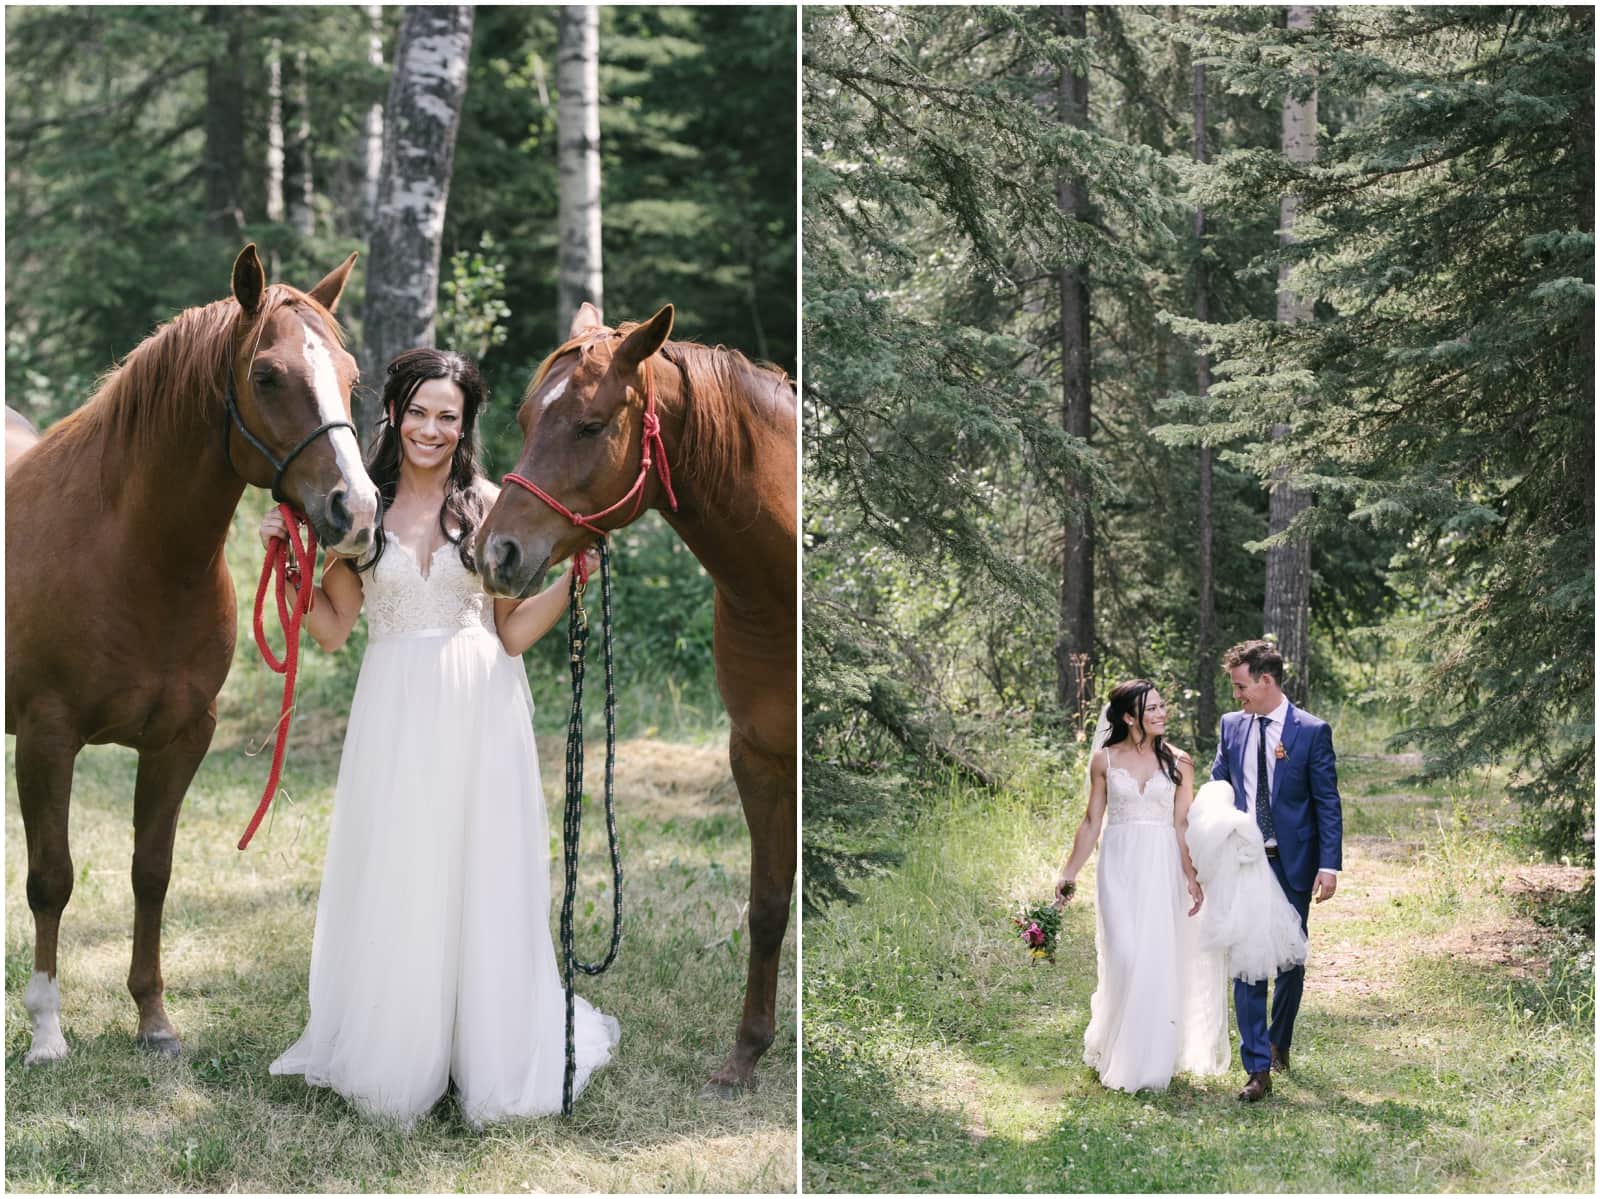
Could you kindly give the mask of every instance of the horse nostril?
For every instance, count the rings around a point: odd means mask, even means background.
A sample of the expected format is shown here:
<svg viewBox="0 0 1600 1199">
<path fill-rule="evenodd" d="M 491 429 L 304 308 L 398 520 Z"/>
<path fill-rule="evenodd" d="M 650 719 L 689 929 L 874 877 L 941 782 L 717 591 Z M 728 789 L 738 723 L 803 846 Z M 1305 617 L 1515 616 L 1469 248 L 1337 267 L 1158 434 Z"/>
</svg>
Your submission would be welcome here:
<svg viewBox="0 0 1600 1199">
<path fill-rule="evenodd" d="M 520 551 L 515 541 L 508 537 L 500 536 L 495 538 L 491 546 L 490 559 L 502 581 L 510 581 L 520 562 Z"/>
<path fill-rule="evenodd" d="M 347 491 L 341 486 L 330 492 L 326 509 L 327 520 L 332 530 L 341 536 L 350 530 L 354 522 L 347 501 Z"/>
</svg>

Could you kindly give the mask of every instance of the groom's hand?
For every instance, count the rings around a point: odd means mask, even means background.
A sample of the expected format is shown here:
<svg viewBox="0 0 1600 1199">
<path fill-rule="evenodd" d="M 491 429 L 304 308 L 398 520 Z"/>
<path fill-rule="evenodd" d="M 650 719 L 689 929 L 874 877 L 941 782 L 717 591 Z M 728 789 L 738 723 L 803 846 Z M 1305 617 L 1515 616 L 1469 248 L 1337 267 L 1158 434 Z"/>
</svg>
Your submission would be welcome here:
<svg viewBox="0 0 1600 1199">
<path fill-rule="evenodd" d="M 1337 875 L 1330 871 L 1319 871 L 1313 886 L 1313 897 L 1315 902 L 1320 903 L 1334 896 L 1337 886 Z"/>
</svg>

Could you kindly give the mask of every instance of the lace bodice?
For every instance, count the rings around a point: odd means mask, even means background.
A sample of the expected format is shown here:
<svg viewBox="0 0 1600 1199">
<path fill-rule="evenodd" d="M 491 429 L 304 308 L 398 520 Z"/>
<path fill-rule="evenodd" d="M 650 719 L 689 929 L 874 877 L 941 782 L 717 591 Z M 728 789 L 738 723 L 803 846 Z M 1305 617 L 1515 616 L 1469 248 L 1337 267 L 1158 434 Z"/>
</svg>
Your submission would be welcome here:
<svg viewBox="0 0 1600 1199">
<path fill-rule="evenodd" d="M 1168 776 L 1158 769 L 1141 787 L 1138 780 L 1123 767 L 1107 763 L 1107 824 L 1142 823 L 1160 823 L 1172 825 L 1176 788 Z"/>
<path fill-rule="evenodd" d="M 482 591 L 479 578 L 462 567 L 457 546 L 446 541 L 433 553 L 429 575 L 425 579 L 412 551 L 391 534 L 377 565 L 363 576 L 364 601 L 370 640 L 422 631 L 480 629 L 495 633 L 491 599 Z"/>
</svg>

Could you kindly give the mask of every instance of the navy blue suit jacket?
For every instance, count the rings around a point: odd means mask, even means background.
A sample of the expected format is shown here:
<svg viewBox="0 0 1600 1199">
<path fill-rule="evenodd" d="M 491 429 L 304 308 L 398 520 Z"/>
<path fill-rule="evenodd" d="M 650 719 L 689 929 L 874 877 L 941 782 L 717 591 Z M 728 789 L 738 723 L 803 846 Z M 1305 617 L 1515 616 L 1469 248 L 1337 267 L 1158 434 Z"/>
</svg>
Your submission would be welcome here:
<svg viewBox="0 0 1600 1199">
<path fill-rule="evenodd" d="M 1271 809 L 1283 872 L 1290 889 L 1309 893 L 1319 868 L 1342 869 L 1342 815 L 1331 729 L 1326 722 L 1289 704 L 1280 743 L 1284 756 L 1275 761 L 1272 770 Z M 1253 716 L 1242 711 L 1223 715 L 1220 740 L 1210 778 L 1231 783 L 1237 809 L 1249 810 L 1244 788 L 1244 754 Z"/>
</svg>

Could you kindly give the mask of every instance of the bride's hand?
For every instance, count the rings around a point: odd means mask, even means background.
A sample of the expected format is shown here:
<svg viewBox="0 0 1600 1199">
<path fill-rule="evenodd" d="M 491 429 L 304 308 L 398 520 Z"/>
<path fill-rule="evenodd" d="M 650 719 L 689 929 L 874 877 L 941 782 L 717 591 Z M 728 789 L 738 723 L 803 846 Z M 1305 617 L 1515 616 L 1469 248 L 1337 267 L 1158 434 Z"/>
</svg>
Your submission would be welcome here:
<svg viewBox="0 0 1600 1199">
<path fill-rule="evenodd" d="M 267 511 L 262 520 L 259 530 L 259 536 L 264 549 L 270 549 L 272 540 L 277 539 L 288 539 L 288 529 L 287 524 L 278 507 L 274 506 Z"/>
<path fill-rule="evenodd" d="M 1058 910 L 1064 907 L 1072 898 L 1075 893 L 1076 886 L 1075 881 L 1064 876 L 1058 878 L 1055 888 L 1055 899 L 1053 905 Z"/>
<path fill-rule="evenodd" d="M 1193 918 L 1200 910 L 1204 900 L 1203 890 L 1197 880 L 1190 880 L 1187 885 L 1189 894 L 1194 901 L 1193 907 L 1189 910 L 1188 915 Z"/>
</svg>

